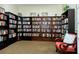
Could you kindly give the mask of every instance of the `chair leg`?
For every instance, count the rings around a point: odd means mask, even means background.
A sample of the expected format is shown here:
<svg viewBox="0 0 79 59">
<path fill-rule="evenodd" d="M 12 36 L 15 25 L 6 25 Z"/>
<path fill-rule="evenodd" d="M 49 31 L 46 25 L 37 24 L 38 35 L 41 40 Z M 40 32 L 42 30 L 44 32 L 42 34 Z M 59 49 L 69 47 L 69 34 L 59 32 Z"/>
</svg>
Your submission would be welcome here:
<svg viewBox="0 0 79 59">
<path fill-rule="evenodd" d="M 58 52 L 58 49 L 56 47 L 56 52 Z"/>
</svg>

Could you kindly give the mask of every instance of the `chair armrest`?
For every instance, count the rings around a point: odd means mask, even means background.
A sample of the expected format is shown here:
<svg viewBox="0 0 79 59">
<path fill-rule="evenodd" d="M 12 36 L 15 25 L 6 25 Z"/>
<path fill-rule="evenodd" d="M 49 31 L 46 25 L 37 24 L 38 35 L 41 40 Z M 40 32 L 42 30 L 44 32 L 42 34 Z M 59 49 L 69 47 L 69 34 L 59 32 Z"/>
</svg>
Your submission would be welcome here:
<svg viewBox="0 0 79 59">
<path fill-rule="evenodd" d="M 56 38 L 55 41 L 63 41 L 63 38 Z"/>
<path fill-rule="evenodd" d="M 73 46 L 71 47 L 76 48 L 76 44 L 73 43 L 73 44 L 61 43 L 63 44 L 59 44 L 61 45 L 59 46 L 62 51 L 65 51 L 69 46 Z"/>
<path fill-rule="evenodd" d="M 67 49 L 68 45 L 69 44 L 63 43 L 61 44 L 59 45 L 61 46 L 59 46 L 62 51 L 65 51 Z"/>
</svg>

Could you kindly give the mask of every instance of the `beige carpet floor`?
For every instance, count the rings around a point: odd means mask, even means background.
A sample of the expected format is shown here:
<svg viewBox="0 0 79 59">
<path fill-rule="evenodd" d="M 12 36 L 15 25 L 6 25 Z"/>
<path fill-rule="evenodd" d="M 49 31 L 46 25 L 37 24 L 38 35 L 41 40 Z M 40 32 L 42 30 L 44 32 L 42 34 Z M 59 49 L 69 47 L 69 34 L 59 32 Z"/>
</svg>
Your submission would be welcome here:
<svg viewBox="0 0 79 59">
<path fill-rule="evenodd" d="M 17 42 L 16 42 L 1 50 L 0 49 L 0 54 L 57 54 L 56 51 L 55 47 L 55 43 L 54 42 L 40 41 L 19 41 Z"/>
</svg>

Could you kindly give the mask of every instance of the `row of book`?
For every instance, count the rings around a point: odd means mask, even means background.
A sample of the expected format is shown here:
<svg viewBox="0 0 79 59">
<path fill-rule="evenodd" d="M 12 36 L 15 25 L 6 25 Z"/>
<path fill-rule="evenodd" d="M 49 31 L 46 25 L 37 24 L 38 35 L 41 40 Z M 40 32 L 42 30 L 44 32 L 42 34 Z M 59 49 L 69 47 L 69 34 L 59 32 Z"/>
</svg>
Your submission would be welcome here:
<svg viewBox="0 0 79 59">
<path fill-rule="evenodd" d="M 9 22 L 15 24 L 18 22 L 15 20 L 9 19 Z"/>
<path fill-rule="evenodd" d="M 53 25 L 57 24 L 57 25 L 61 24 L 61 22 L 55 21 L 52 22 Z"/>
<path fill-rule="evenodd" d="M 4 35 L 8 34 L 8 30 L 0 30 L 0 35 Z"/>
<path fill-rule="evenodd" d="M 41 24 L 40 20 L 39 22 L 32 22 L 32 24 L 39 25 Z"/>
<path fill-rule="evenodd" d="M 32 18 L 32 21 L 51 21 L 51 18 L 43 18 L 39 17 L 41 18 Z"/>
<path fill-rule="evenodd" d="M 23 33 L 23 36 L 31 36 L 31 33 Z"/>
<path fill-rule="evenodd" d="M 23 19 L 19 17 L 18 16 L 18 21 L 21 21 Z"/>
<path fill-rule="evenodd" d="M 48 29 L 18 29 L 18 32 L 23 32 L 21 31 L 30 32 L 55 32 L 60 33 L 61 31 L 61 29 L 52 29 L 54 30 Z"/>
<path fill-rule="evenodd" d="M 7 20 L 7 16 L 3 15 L 5 14 L 0 14 L 0 19 L 3 20 Z"/>
<path fill-rule="evenodd" d="M 68 18 L 65 18 L 62 22 L 62 24 L 67 23 L 68 23 Z"/>
<path fill-rule="evenodd" d="M 50 22 L 45 21 L 44 23 L 44 21 L 42 22 L 40 23 L 43 24 L 48 25 L 52 23 Z"/>
<path fill-rule="evenodd" d="M 22 33 L 19 33 L 16 35 L 21 36 L 22 36 Z"/>
<path fill-rule="evenodd" d="M 12 29 L 13 30 L 9 30 L 9 34 L 12 34 L 16 32 Z"/>
<path fill-rule="evenodd" d="M 32 25 L 32 28 L 40 28 L 42 26 L 38 25 Z"/>
<path fill-rule="evenodd" d="M 32 21 L 41 21 L 41 18 L 32 18 Z"/>
<path fill-rule="evenodd" d="M 12 14 L 9 14 L 9 18 L 16 19 L 16 16 Z"/>
<path fill-rule="evenodd" d="M 60 18 L 56 17 L 55 17 L 53 18 L 52 19 L 52 20 L 61 21 L 61 16 Z"/>
<path fill-rule="evenodd" d="M 23 18 L 22 17 L 23 21 L 30 21 L 30 18 Z"/>
<path fill-rule="evenodd" d="M 33 34 L 29 33 L 23 33 L 23 36 L 32 36 L 43 37 L 61 37 L 63 35 L 59 34 L 52 34 L 51 36 L 51 33 L 41 33 L 43 34 L 37 33 L 31 33 Z M 22 33 L 19 33 L 18 36 L 22 36 Z"/>
<path fill-rule="evenodd" d="M 22 29 L 22 25 L 17 25 L 19 26 L 17 27 Z"/>
<path fill-rule="evenodd" d="M 23 28 L 28 29 L 26 28 L 31 28 L 31 25 L 23 25 Z"/>
<path fill-rule="evenodd" d="M 60 34 L 52 34 L 52 37 L 58 38 L 56 37 L 62 37 L 62 35 Z"/>
<path fill-rule="evenodd" d="M 0 42 L 5 41 L 7 38 L 3 36 L 0 36 Z"/>
<path fill-rule="evenodd" d="M 62 26 L 58 26 L 60 25 L 56 26 L 56 25 L 51 28 L 55 29 L 53 28 L 57 29 L 61 29 Z"/>
<path fill-rule="evenodd" d="M 47 33 L 48 34 L 45 33 L 44 35 L 44 33 L 40 36 L 45 37 L 51 37 L 51 34 Z"/>
<path fill-rule="evenodd" d="M 24 30 L 20 28 L 16 30 L 19 32 L 22 32 Z"/>
<path fill-rule="evenodd" d="M 14 34 L 9 34 L 9 38 L 13 38 L 16 37 L 16 33 L 12 33 Z"/>
<path fill-rule="evenodd" d="M 23 29 L 24 32 L 31 32 L 31 29 Z"/>
<path fill-rule="evenodd" d="M 59 33 L 61 32 L 61 29 L 53 29 L 52 32 Z"/>
<path fill-rule="evenodd" d="M 60 18 L 54 17 L 56 18 L 50 17 L 44 17 L 46 18 L 42 17 L 40 17 L 36 18 L 38 17 L 34 17 L 33 16 L 32 21 L 42 21 L 40 20 L 46 21 L 57 20 L 61 20 L 61 18 Z M 30 21 L 30 18 L 26 17 L 28 18 L 23 18 L 23 20 Z"/>
<path fill-rule="evenodd" d="M 38 29 L 32 29 L 32 32 L 40 32 L 42 30 Z"/>
<path fill-rule="evenodd" d="M 0 21 L 0 26 L 5 26 L 6 24 L 6 22 L 2 21 Z"/>
<path fill-rule="evenodd" d="M 27 24 L 30 25 L 30 22 L 23 22 L 23 24 Z M 21 25 L 21 22 L 20 23 Z"/>
<path fill-rule="evenodd" d="M 63 30 L 64 29 L 68 29 L 68 24 L 64 24 L 66 25 L 62 25 Z"/>
<path fill-rule="evenodd" d="M 38 22 L 34 21 L 36 22 L 32 22 L 32 24 L 38 24 L 36 25 L 41 24 L 43 24 L 48 25 L 52 23 L 53 25 L 57 24 L 57 25 L 61 24 L 61 22 L 55 21 L 51 22 L 43 21 Z M 27 21 L 27 23 L 28 23 L 28 22 Z M 30 23 L 29 22 L 29 24 L 30 24 Z"/>
<path fill-rule="evenodd" d="M 51 29 L 41 29 L 41 32 L 51 32 Z"/>
<path fill-rule="evenodd" d="M 16 28 L 17 26 L 18 25 L 10 24 L 9 23 L 9 28 Z"/>
<path fill-rule="evenodd" d="M 46 25 L 42 25 L 41 28 L 50 29 L 51 27 L 52 26 Z"/>
</svg>

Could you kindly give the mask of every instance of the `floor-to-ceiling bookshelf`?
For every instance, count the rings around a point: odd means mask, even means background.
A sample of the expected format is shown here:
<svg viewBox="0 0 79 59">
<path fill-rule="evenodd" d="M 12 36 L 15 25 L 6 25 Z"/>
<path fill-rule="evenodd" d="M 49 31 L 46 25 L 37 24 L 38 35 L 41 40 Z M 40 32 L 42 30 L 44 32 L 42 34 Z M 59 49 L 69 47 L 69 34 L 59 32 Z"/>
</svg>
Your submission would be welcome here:
<svg viewBox="0 0 79 59">
<path fill-rule="evenodd" d="M 62 21 L 62 34 L 64 37 L 64 34 L 68 32 L 69 33 L 75 33 L 75 10 L 73 9 L 69 9 L 63 13 L 62 14 L 62 19 L 61 17 Z"/>
<path fill-rule="evenodd" d="M 5 13 L 0 13 L 0 49 L 4 48 L 6 46 L 6 42 L 8 38 L 8 26 L 7 15 L 3 14 Z"/>
<path fill-rule="evenodd" d="M 42 40 L 49 40 L 50 42 L 51 38 L 51 17 L 42 17 L 41 24 L 41 34 Z"/>
<path fill-rule="evenodd" d="M 24 41 L 25 40 L 31 40 L 32 30 L 31 32 L 32 28 L 31 30 L 32 27 L 31 22 L 32 22 L 30 17 L 22 17 L 22 28 L 23 26 L 22 31 Z"/>
<path fill-rule="evenodd" d="M 52 24 L 51 23 L 52 27 L 51 25 L 52 29 L 52 38 L 61 38 L 62 36 L 62 29 L 61 31 L 62 27 L 62 25 L 61 21 L 62 23 L 61 18 L 60 16 L 56 16 L 54 17 L 53 17 L 51 22 Z"/>
<path fill-rule="evenodd" d="M 18 40 L 21 40 L 22 38 L 22 30 L 23 32 L 22 28 L 23 30 L 22 23 L 22 17 L 20 16 L 18 16 L 18 22 L 17 26 L 18 24 L 17 29 L 17 34 Z"/>
<path fill-rule="evenodd" d="M 39 17 L 32 17 L 32 40 L 39 40 L 41 36 L 41 18 Z"/>
<path fill-rule="evenodd" d="M 9 33 L 8 37 L 8 41 L 7 44 L 10 44 L 16 41 L 17 41 L 17 16 L 14 14 L 10 12 L 6 12 L 6 13 L 8 16 L 8 23 L 9 21 L 8 26 L 9 26 L 8 29 Z"/>
<path fill-rule="evenodd" d="M 62 36 L 61 29 L 61 24 L 62 26 L 61 21 L 61 17 L 59 16 L 33 16 L 31 17 L 22 17 L 22 30 L 21 28 L 22 32 L 21 34 L 23 38 L 23 39 L 28 40 L 41 40 L 48 41 L 52 41 L 56 38 L 58 38 Z"/>
<path fill-rule="evenodd" d="M 66 33 L 73 33 L 78 34 L 76 33 L 75 32 L 75 9 L 70 9 L 66 10 L 63 14 L 62 12 L 62 19 L 61 17 L 62 21 L 62 39 Z M 75 49 L 77 53 L 77 39 L 75 39 L 76 44 L 75 42 L 76 45 L 76 49 Z"/>
<path fill-rule="evenodd" d="M 62 37 L 61 28 L 61 24 L 62 26 L 61 21 L 61 17 L 59 16 L 40 16 L 42 17 L 38 16 L 40 17 L 32 17 L 32 40 L 39 40 L 50 41 L 54 41 L 55 37 L 56 38 Z"/>
</svg>

